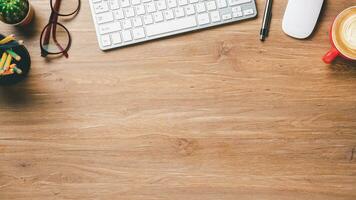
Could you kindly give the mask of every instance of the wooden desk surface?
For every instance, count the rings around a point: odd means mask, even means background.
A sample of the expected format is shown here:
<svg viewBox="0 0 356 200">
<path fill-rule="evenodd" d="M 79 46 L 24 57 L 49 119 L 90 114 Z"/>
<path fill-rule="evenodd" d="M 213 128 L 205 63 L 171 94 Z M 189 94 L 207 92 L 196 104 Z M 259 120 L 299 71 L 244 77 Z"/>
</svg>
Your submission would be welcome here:
<svg viewBox="0 0 356 200">
<path fill-rule="evenodd" d="M 72 32 L 74 42 L 70 52 L 70 59 L 44 59 L 39 56 L 39 34 L 50 14 L 48 0 L 32 0 L 36 11 L 36 20 L 32 29 L 19 29 L 1 24 L 0 29 L 3 34 L 16 33 L 19 38 L 25 39 L 33 60 L 33 68 L 27 80 L 13 87 L 0 88 L 0 200 L 96 199 L 162 199 L 223 200 L 248 199 L 267 200 L 286 199 L 355 200 L 356 195 L 356 70 L 353 63 L 339 59 L 332 67 L 321 63 L 321 56 L 329 49 L 328 28 L 335 15 L 345 8 L 356 4 L 355 0 L 328 0 L 313 38 L 306 41 L 291 39 L 282 33 L 281 22 L 287 1 L 275 0 L 270 38 L 263 44 L 258 39 L 264 0 L 257 0 L 259 15 L 257 19 L 147 43 L 104 53 L 98 47 L 87 0 L 82 0 L 82 8 L 79 15 L 72 20 L 61 20 Z"/>
</svg>

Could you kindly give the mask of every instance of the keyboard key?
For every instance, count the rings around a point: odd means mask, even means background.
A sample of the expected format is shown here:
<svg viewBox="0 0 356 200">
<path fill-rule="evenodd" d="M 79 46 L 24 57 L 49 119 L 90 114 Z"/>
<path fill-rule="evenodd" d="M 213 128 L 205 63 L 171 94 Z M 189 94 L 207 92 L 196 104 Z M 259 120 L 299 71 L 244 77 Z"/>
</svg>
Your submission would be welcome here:
<svg viewBox="0 0 356 200">
<path fill-rule="evenodd" d="M 175 31 L 182 30 L 189 28 L 191 28 L 197 26 L 197 22 L 196 21 L 195 16 L 189 16 L 189 17 L 172 20 L 164 22 L 146 26 L 146 34 L 149 36 L 153 36 L 167 33 Z"/>
<path fill-rule="evenodd" d="M 228 14 L 223 14 L 222 17 L 223 20 L 229 20 L 233 17 L 232 16 L 229 12 Z"/>
<path fill-rule="evenodd" d="M 161 11 L 157 11 L 159 12 L 155 12 L 153 15 L 153 19 L 154 17 L 155 22 L 159 22 L 163 21 L 163 15 Z"/>
<path fill-rule="evenodd" d="M 120 19 L 124 19 L 124 14 L 122 10 L 123 9 L 119 9 L 117 10 L 116 10 L 113 12 L 115 17 L 115 19 L 120 20 Z"/>
<path fill-rule="evenodd" d="M 129 19 L 124 20 L 122 21 L 122 25 L 124 29 L 128 29 L 132 27 L 131 20 Z"/>
<path fill-rule="evenodd" d="M 109 11 L 109 8 L 107 2 L 103 2 L 99 3 L 93 4 L 94 9 L 97 14 Z"/>
<path fill-rule="evenodd" d="M 185 11 L 187 15 L 190 15 L 195 14 L 195 10 L 193 5 L 192 4 L 188 4 L 190 5 L 185 6 Z"/>
<path fill-rule="evenodd" d="M 150 14 L 143 17 L 144 22 L 146 25 L 151 24 L 153 23 L 153 19 L 151 15 Z"/>
<path fill-rule="evenodd" d="M 133 29 L 132 31 L 134 40 L 135 39 L 140 39 L 145 38 L 145 35 L 144 30 L 141 26 L 141 28 Z"/>
<path fill-rule="evenodd" d="M 248 9 L 243 11 L 244 16 L 251 15 L 254 13 L 253 9 Z"/>
<path fill-rule="evenodd" d="M 176 0 L 168 0 L 167 3 L 169 8 L 172 8 L 177 7 L 177 3 Z"/>
<path fill-rule="evenodd" d="M 114 32 L 121 30 L 121 26 L 119 22 L 115 22 L 111 23 L 107 23 L 99 26 L 99 32 L 100 34 L 104 34 Z"/>
<path fill-rule="evenodd" d="M 135 7 L 136 13 L 137 15 L 141 15 L 145 14 L 145 9 L 143 4 L 141 4 Z"/>
<path fill-rule="evenodd" d="M 146 5 L 147 12 L 151 13 L 156 11 L 156 10 L 155 6 L 153 2 L 150 2 L 147 4 Z"/>
<path fill-rule="evenodd" d="M 109 0 L 109 3 L 110 9 L 114 10 L 119 8 L 119 4 L 118 0 Z"/>
<path fill-rule="evenodd" d="M 185 15 L 184 10 L 182 7 L 179 7 L 174 9 L 174 13 L 177 18 L 182 17 L 186 16 Z"/>
<path fill-rule="evenodd" d="M 93 3 L 97 3 L 102 1 L 101 0 L 92 0 Z"/>
<path fill-rule="evenodd" d="M 232 12 L 242 12 L 241 6 L 235 6 L 233 7 L 232 8 Z"/>
<path fill-rule="evenodd" d="M 171 10 L 167 10 L 163 12 L 164 16 L 166 20 L 169 20 L 174 18 L 173 11 Z"/>
<path fill-rule="evenodd" d="M 132 20 L 133 24 L 135 27 L 142 26 L 142 24 L 143 26 L 142 21 L 140 17 L 137 17 Z"/>
<path fill-rule="evenodd" d="M 212 22 L 217 22 L 221 21 L 220 15 L 219 11 L 214 11 L 210 13 Z"/>
<path fill-rule="evenodd" d="M 125 42 L 131 41 L 132 39 L 131 32 L 128 30 L 124 30 L 126 31 L 122 31 L 122 37 Z"/>
<path fill-rule="evenodd" d="M 127 18 L 135 16 L 134 15 L 134 9 L 131 7 L 127 8 L 125 8 L 124 11 L 125 15 Z"/>
<path fill-rule="evenodd" d="M 200 25 L 204 25 L 209 23 L 210 21 L 208 13 L 202 13 L 204 14 L 200 14 L 197 16 L 198 24 Z"/>
<path fill-rule="evenodd" d="M 122 42 L 121 39 L 120 33 L 118 32 L 114 32 L 116 33 L 112 33 L 111 36 L 111 37 L 113 44 L 118 44 Z"/>
<path fill-rule="evenodd" d="M 97 18 L 97 23 L 100 24 L 110 22 L 114 20 L 113 15 L 111 12 L 107 12 L 105 13 L 97 14 L 96 20 Z"/>
<path fill-rule="evenodd" d="M 200 2 L 198 1 L 200 0 L 189 0 L 189 1 L 191 4 L 196 3 Z"/>
<path fill-rule="evenodd" d="M 111 43 L 110 36 L 108 35 L 104 35 L 102 36 L 101 37 L 101 42 L 103 46 L 107 46 L 111 45 Z"/>
<path fill-rule="evenodd" d="M 251 2 L 253 0 L 229 0 L 229 3 L 232 7 L 234 5 L 238 5 Z"/>
<path fill-rule="evenodd" d="M 130 4 L 129 0 L 119 0 L 121 7 L 126 7 L 130 6 Z"/>
<path fill-rule="evenodd" d="M 227 3 L 226 0 L 217 0 L 218 9 L 219 8 L 223 8 L 227 7 Z"/>
<path fill-rule="evenodd" d="M 158 11 L 159 10 L 165 10 L 167 8 L 166 5 L 166 4 L 164 0 L 158 0 L 156 3 Z"/>
<path fill-rule="evenodd" d="M 207 9 L 208 11 L 215 10 L 216 9 L 216 5 L 215 1 L 210 1 L 206 3 Z"/>
<path fill-rule="evenodd" d="M 196 5 L 196 11 L 199 13 L 205 12 L 206 11 L 205 6 L 205 4 L 203 3 L 199 3 L 197 4 Z"/>
<path fill-rule="evenodd" d="M 140 4 L 140 0 L 131 0 L 131 3 L 134 5 L 136 5 Z"/>
<path fill-rule="evenodd" d="M 183 6 L 188 4 L 188 1 L 186 0 L 178 0 L 178 5 Z"/>
<path fill-rule="evenodd" d="M 241 17 L 243 16 L 242 12 L 233 12 L 232 15 L 234 18 Z"/>
</svg>

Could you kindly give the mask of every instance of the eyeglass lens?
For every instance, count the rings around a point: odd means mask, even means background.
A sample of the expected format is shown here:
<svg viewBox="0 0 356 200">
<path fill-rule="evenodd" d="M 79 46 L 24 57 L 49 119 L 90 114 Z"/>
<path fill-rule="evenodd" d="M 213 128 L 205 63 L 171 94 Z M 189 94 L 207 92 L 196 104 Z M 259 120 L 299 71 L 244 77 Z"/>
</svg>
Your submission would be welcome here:
<svg viewBox="0 0 356 200">
<path fill-rule="evenodd" d="M 69 34 L 65 28 L 62 25 L 54 23 L 51 23 L 46 26 L 44 30 L 44 35 L 42 38 L 41 45 L 42 43 L 42 48 L 46 51 L 51 54 L 58 54 L 63 52 L 69 46 L 70 42 L 70 38 Z"/>
</svg>

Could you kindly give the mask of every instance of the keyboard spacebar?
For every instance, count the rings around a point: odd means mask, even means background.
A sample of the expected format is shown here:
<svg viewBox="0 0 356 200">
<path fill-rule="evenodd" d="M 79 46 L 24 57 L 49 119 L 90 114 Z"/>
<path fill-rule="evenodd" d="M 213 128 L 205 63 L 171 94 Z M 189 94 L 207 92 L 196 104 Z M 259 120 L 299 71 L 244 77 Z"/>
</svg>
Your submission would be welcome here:
<svg viewBox="0 0 356 200">
<path fill-rule="evenodd" d="M 153 36 L 171 32 L 185 29 L 193 27 L 195 27 L 197 24 L 195 16 L 193 16 L 195 15 L 184 18 L 178 18 L 174 20 L 164 22 L 151 25 L 146 25 L 146 34 L 149 36 Z"/>
</svg>

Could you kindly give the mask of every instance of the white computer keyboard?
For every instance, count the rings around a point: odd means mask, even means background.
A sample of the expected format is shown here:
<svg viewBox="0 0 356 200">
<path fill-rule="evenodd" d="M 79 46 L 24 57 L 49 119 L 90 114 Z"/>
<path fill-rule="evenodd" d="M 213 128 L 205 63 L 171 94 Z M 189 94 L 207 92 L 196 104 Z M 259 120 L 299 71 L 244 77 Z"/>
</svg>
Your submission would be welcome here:
<svg viewBox="0 0 356 200">
<path fill-rule="evenodd" d="M 257 14 L 255 0 L 89 0 L 100 48 L 104 50 L 115 48 L 146 41 L 176 34 L 233 22 L 255 17 Z"/>
</svg>

